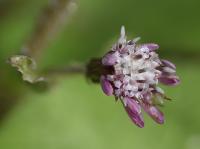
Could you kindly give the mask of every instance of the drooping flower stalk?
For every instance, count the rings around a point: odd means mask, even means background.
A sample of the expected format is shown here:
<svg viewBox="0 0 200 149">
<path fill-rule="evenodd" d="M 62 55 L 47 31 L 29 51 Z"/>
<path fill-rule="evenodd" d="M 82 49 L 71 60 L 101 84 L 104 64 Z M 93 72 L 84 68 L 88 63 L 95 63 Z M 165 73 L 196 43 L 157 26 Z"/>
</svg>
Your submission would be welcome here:
<svg viewBox="0 0 200 149">
<path fill-rule="evenodd" d="M 122 25 L 121 31 L 121 35 L 117 43 L 104 55 L 102 59 L 94 59 L 88 64 L 87 75 L 92 81 L 96 82 L 100 81 L 101 86 L 104 93 L 109 96 L 114 95 L 117 100 L 121 100 L 125 109 L 127 113 L 131 119 L 136 125 L 140 127 L 144 127 L 144 122 L 141 110 L 142 107 L 156 123 L 163 124 L 164 122 L 164 117 L 162 112 L 158 109 L 157 105 L 162 104 L 165 99 L 169 99 L 165 96 L 164 91 L 157 85 L 160 83 L 167 85 L 175 86 L 180 82 L 179 78 L 176 74 L 176 66 L 169 61 L 160 59 L 156 51 L 159 47 L 158 45 L 153 43 L 141 44 L 137 44 L 138 38 L 131 40 L 126 40 L 125 29 Z"/>
</svg>

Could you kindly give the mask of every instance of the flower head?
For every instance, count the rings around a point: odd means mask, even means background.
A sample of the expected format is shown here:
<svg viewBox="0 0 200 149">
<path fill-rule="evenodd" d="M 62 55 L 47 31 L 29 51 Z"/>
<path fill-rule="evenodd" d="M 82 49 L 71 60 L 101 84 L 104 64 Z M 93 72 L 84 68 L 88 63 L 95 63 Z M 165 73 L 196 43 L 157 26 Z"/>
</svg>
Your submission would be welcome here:
<svg viewBox="0 0 200 149">
<path fill-rule="evenodd" d="M 100 78 L 100 82 L 103 90 L 105 94 L 109 96 L 114 95 L 116 99 L 118 99 L 122 101 L 124 107 L 132 121 L 139 127 L 144 127 L 143 117 L 141 111 L 142 107 L 157 123 L 162 124 L 164 123 L 164 117 L 162 112 L 158 109 L 157 105 L 162 104 L 167 97 L 165 96 L 164 92 L 158 85 L 159 82 L 164 84 L 173 86 L 178 84 L 180 82 L 179 78 L 176 74 L 176 66 L 169 61 L 160 59 L 156 51 L 159 47 L 158 45 L 153 43 L 143 44 L 137 44 L 138 38 L 131 40 L 126 40 L 125 29 L 122 25 L 121 31 L 121 35 L 117 43 L 113 45 L 110 51 L 105 54 L 101 61 L 104 69 L 109 69 L 113 71 L 108 70 L 101 74 Z"/>
</svg>

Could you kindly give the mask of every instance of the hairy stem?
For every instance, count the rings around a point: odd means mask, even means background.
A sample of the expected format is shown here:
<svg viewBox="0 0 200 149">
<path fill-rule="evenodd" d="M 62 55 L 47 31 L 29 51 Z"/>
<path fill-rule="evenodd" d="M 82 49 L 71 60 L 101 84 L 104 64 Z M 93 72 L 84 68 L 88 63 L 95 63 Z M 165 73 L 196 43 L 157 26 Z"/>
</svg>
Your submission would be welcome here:
<svg viewBox="0 0 200 149">
<path fill-rule="evenodd" d="M 61 74 L 65 75 L 68 74 L 66 75 L 75 74 L 85 74 L 86 70 L 85 65 L 75 64 L 74 65 L 70 65 L 66 67 L 58 68 L 52 68 L 45 71 L 44 74 L 49 75 L 47 76 L 54 75 L 63 75 Z"/>
<path fill-rule="evenodd" d="M 21 54 L 32 57 L 32 58 L 37 59 L 38 59 L 39 54 L 41 54 L 41 50 L 42 50 L 47 46 L 49 41 L 57 34 L 62 27 L 64 23 L 68 20 L 70 15 L 71 15 L 75 8 L 75 3 L 71 0 L 51 0 L 49 3 L 49 4 L 44 10 L 40 16 L 37 22 L 35 29 L 34 29 L 32 34 L 28 41 L 24 44 L 21 50 Z"/>
<path fill-rule="evenodd" d="M 9 63 L 19 71 L 22 75 L 23 80 L 28 82 L 31 83 L 36 83 L 41 82 L 46 80 L 50 76 L 47 74 L 43 74 L 47 76 L 44 78 L 42 73 L 37 69 L 37 61 L 39 57 L 39 55 L 45 48 L 48 44 L 51 39 L 57 34 L 62 27 L 65 21 L 67 21 L 72 12 L 75 10 L 75 6 L 76 6 L 73 0 L 50 0 L 50 2 L 48 6 L 44 10 L 40 16 L 37 22 L 35 29 L 34 29 L 32 34 L 27 42 L 22 46 L 21 53 L 18 55 L 11 56 L 8 60 Z"/>
</svg>

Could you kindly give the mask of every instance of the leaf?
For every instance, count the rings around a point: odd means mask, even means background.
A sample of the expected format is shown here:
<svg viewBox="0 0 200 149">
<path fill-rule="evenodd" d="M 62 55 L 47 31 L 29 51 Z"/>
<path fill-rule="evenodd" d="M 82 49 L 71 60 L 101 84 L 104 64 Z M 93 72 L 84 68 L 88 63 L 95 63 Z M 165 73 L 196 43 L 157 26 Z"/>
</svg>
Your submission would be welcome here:
<svg viewBox="0 0 200 149">
<path fill-rule="evenodd" d="M 28 82 L 30 83 L 34 83 L 41 82 L 45 81 L 45 78 L 39 75 L 38 71 L 37 70 L 37 65 L 35 61 L 35 60 L 30 57 L 23 55 L 15 55 L 11 57 L 10 57 L 8 61 L 11 65 L 11 66 L 16 68 L 22 75 L 23 80 Z"/>
</svg>

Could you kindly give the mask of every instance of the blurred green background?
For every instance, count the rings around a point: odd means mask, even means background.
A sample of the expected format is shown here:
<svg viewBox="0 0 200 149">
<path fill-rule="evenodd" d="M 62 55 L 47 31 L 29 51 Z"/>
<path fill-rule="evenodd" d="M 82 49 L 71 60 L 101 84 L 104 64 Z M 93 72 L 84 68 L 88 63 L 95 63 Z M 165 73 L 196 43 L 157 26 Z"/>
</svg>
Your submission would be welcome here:
<svg viewBox="0 0 200 149">
<path fill-rule="evenodd" d="M 80 62 L 86 62 L 92 57 L 101 56 L 118 36 L 121 25 L 125 25 L 128 34 L 130 38 L 138 36 L 142 37 L 141 42 L 154 42 L 160 44 L 160 57 L 168 59 L 177 64 L 177 72 L 181 79 L 181 84 L 177 87 L 164 87 L 166 94 L 174 100 L 166 103 L 166 106 L 162 109 L 165 114 L 166 121 L 164 125 L 156 125 L 149 117 L 145 116 L 145 129 L 138 129 L 129 119 L 120 103 L 115 103 L 114 98 L 105 96 L 102 92 L 100 86 L 89 83 L 82 75 L 66 76 L 59 77 L 56 83 L 48 90 L 44 92 L 39 92 L 26 83 L 21 80 L 20 75 L 5 62 L 9 56 L 17 53 L 32 31 L 38 16 L 43 8 L 48 4 L 48 0 L 0 0 L 0 109 L 0 148 L 5 149 L 120 149 L 133 148 L 148 149 L 200 149 L 200 100 L 199 98 L 200 68 L 200 1 L 196 0 L 168 0 L 168 1 L 156 0 L 79 0 L 77 11 L 56 39 L 44 50 L 39 65 L 41 69 L 63 66 L 75 61 Z"/>
</svg>

